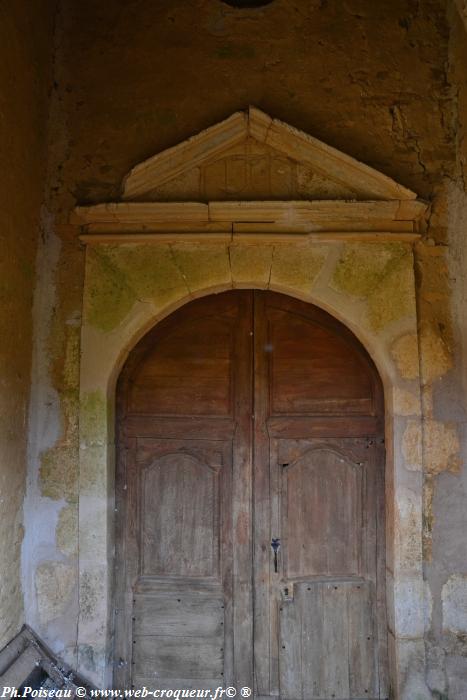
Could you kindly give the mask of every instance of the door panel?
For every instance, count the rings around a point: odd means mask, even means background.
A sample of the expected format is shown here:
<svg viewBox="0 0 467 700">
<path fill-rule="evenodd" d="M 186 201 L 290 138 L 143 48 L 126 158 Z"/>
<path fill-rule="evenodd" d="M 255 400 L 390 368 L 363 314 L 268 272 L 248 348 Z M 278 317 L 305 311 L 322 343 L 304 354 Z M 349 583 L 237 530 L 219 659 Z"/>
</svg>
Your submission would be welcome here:
<svg viewBox="0 0 467 700">
<path fill-rule="evenodd" d="M 268 337 L 266 351 L 269 355 L 270 415 L 290 415 L 337 414 L 345 412 L 346 416 L 356 414 L 372 414 L 374 407 L 374 381 L 366 360 L 343 334 L 336 334 L 332 328 L 326 327 L 318 317 L 311 320 L 289 310 L 290 304 L 285 309 L 267 304 L 266 317 L 268 328 L 267 333 Z"/>
<path fill-rule="evenodd" d="M 362 477 L 361 465 L 349 461 L 345 453 L 323 446 L 305 449 L 295 462 L 278 464 L 282 499 L 281 518 L 281 538 L 284 555 L 284 576 L 288 579 L 321 575 L 358 575 L 360 569 L 359 560 L 363 520 L 361 503 Z"/>
<path fill-rule="evenodd" d="M 144 684 L 144 679 L 151 679 L 149 685 L 158 687 L 159 678 L 168 686 L 171 679 L 176 679 L 184 684 L 185 680 L 197 679 L 202 680 L 215 680 L 218 684 L 222 683 L 223 655 L 221 650 L 223 642 L 221 636 L 207 639 L 199 636 L 158 636 L 137 636 L 134 654 L 135 661 L 134 680 L 137 685 Z M 157 669 L 157 678 L 154 677 L 154 669 Z M 183 679 L 178 678 L 183 671 Z"/>
<path fill-rule="evenodd" d="M 252 687 L 256 695 L 282 697 L 286 700 L 380 698 L 387 697 L 384 556 L 383 408 L 381 384 L 372 362 L 352 333 L 318 308 L 271 292 L 234 291 L 194 301 L 157 325 L 132 352 L 119 379 L 118 406 L 117 541 L 115 683 L 117 687 L 185 688 Z M 275 558 L 271 543 L 274 538 L 281 541 Z"/>
<path fill-rule="evenodd" d="M 159 635 L 175 637 L 191 637 L 196 636 L 202 638 L 220 637 L 224 620 L 223 604 L 221 600 L 206 594 L 193 594 L 189 597 L 180 598 L 178 593 L 161 592 L 147 597 L 136 595 L 134 609 L 134 636 L 152 636 L 156 627 Z"/>
<path fill-rule="evenodd" d="M 232 610 L 225 607 L 224 596 L 231 596 L 232 554 L 230 530 L 231 508 L 231 445 L 222 442 L 199 440 L 153 440 L 145 438 L 137 441 L 136 458 L 137 509 L 139 513 L 137 554 L 137 575 L 135 579 L 132 618 L 132 686 L 159 687 L 160 681 L 170 688 L 171 678 L 182 684 L 198 679 L 216 683 L 215 687 L 223 682 L 224 666 L 232 666 L 232 660 L 225 658 L 224 632 L 232 629 Z"/>
<path fill-rule="evenodd" d="M 143 358 L 133 375 L 128 394 L 128 409 L 130 414 L 185 415 L 230 415 L 231 409 L 232 334 L 234 330 L 230 324 L 217 316 L 188 320 L 178 328 L 173 328 L 165 337 L 160 337 L 152 352 Z"/>
<path fill-rule="evenodd" d="M 219 475 L 222 465 L 215 467 L 200 461 L 192 455 L 181 452 L 171 451 L 141 469 L 140 501 L 141 505 L 140 542 L 142 576 L 219 577 L 219 548 L 220 544 L 219 511 Z"/>
<path fill-rule="evenodd" d="M 296 583 L 293 587 L 293 597 L 282 602 L 280 608 L 280 684 L 282 697 L 288 700 L 298 698 L 347 700 L 351 698 L 378 697 L 374 635 L 374 626 L 372 584 L 364 581 L 356 582 L 336 581 L 330 582 L 325 581 Z"/>
</svg>

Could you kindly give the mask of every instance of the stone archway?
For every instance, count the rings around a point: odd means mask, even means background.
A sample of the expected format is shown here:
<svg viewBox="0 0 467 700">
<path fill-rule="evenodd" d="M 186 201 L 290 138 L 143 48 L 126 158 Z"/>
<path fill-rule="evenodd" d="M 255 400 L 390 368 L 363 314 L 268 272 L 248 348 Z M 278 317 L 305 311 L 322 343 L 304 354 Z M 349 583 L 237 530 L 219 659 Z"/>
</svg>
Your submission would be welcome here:
<svg viewBox="0 0 467 700">
<path fill-rule="evenodd" d="M 114 398 L 116 378 L 128 353 L 149 328 L 190 299 L 233 288 L 272 289 L 324 308 L 354 332 L 375 362 L 384 385 L 386 416 L 387 462 L 387 579 L 391 680 L 396 697 L 413 698 L 414 689 L 424 689 L 424 605 L 422 563 L 422 504 L 421 425 L 419 395 L 417 327 L 412 250 L 418 220 L 426 208 L 394 183 L 385 196 L 402 198 L 396 201 L 230 202 L 207 204 L 117 203 L 78 210 L 75 221 L 84 227 L 82 240 L 88 242 L 85 290 L 85 315 L 82 331 L 80 450 L 80 571 L 79 670 L 99 685 L 110 684 L 109 647 L 114 614 L 112 597 L 114 458 Z M 387 179 L 362 166 L 359 175 L 367 177 L 366 184 L 378 182 L 380 199 Z M 357 166 L 345 155 L 340 162 L 349 182 Z M 179 169 L 175 189 L 188 186 Z M 139 181 L 151 171 L 152 165 L 138 170 Z M 218 138 L 215 153 L 210 152 L 210 159 L 222 156 Z M 336 152 L 332 152 L 332 176 L 336 178 Z M 185 170 L 199 166 L 200 156 L 187 164 Z M 165 162 L 177 163 L 178 152 Z M 159 156 L 155 173 L 164 165 Z M 271 123 L 266 133 L 275 133 Z"/>
</svg>

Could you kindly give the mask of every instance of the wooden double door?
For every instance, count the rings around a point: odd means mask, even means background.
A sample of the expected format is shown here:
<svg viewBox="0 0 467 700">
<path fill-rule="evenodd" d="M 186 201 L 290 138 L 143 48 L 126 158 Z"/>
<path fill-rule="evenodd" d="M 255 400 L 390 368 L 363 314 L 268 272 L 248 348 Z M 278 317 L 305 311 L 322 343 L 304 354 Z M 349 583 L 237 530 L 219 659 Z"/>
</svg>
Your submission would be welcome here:
<svg viewBox="0 0 467 700">
<path fill-rule="evenodd" d="M 119 379 L 117 410 L 118 445 L 115 664 L 115 685 L 166 689 L 248 687 L 259 697 L 279 696 L 290 700 L 386 698 L 387 692 L 384 538 L 384 464 L 382 387 L 374 366 L 356 338 L 336 320 L 316 307 L 279 294 L 245 290 L 210 296 L 190 303 L 157 325 L 132 352 Z"/>
</svg>

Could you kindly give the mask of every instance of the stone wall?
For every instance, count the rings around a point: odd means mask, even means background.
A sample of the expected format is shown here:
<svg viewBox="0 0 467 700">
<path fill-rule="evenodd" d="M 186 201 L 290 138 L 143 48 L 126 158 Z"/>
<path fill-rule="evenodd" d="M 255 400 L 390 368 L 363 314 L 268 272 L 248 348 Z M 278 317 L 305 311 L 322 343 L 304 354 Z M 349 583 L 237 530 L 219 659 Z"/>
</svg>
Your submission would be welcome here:
<svg viewBox="0 0 467 700">
<path fill-rule="evenodd" d="M 21 0 L 13 3 L 2 3 L 0 7 L 0 206 L 0 322 L 1 334 L 0 363 L 1 369 L 0 394 L 0 649 L 17 632 L 24 620 L 22 589 L 20 575 L 20 557 L 23 534 L 23 500 L 26 482 L 26 460 L 32 341 L 32 310 L 36 251 L 40 224 L 40 210 L 44 189 L 48 103 L 51 73 L 54 2 Z"/>
<path fill-rule="evenodd" d="M 459 454 L 457 459 L 448 459 L 446 454 L 436 465 L 433 460 L 428 462 L 426 482 L 426 575 L 433 599 L 433 614 L 427 634 L 427 676 L 431 687 L 438 692 L 438 696 L 456 700 L 467 696 L 467 539 L 465 535 L 467 531 L 467 440 L 466 419 L 467 401 L 467 258 L 466 254 L 467 212 L 466 166 L 467 162 L 466 128 L 467 124 L 467 14 L 464 25 L 452 7 L 449 16 L 451 24 L 450 47 L 450 79 L 456 98 L 454 120 L 456 151 L 455 168 L 446 185 L 446 200 L 444 216 L 447 222 L 447 235 L 448 251 L 444 274 L 449 276 L 450 309 L 452 314 L 453 333 L 449 355 L 440 347 L 437 353 L 436 372 L 432 364 L 431 376 L 425 376 L 425 403 L 427 414 L 436 421 L 427 420 L 427 433 L 434 426 L 445 425 L 444 434 L 451 433 L 450 442 L 458 440 Z M 438 442 L 436 433 L 427 437 L 427 447 Z M 438 322 L 443 322 L 436 303 L 432 301 L 434 313 L 439 317 Z"/>
<path fill-rule="evenodd" d="M 277 0 L 263 9 L 236 11 L 218 0 L 175 0 L 169 3 L 142 0 L 132 3 L 64 0 L 57 35 L 52 119 L 54 138 L 51 143 L 47 207 L 50 215 L 42 249 L 36 312 L 38 325 L 33 407 L 38 409 L 31 451 L 27 538 L 24 549 L 24 582 L 29 621 L 61 654 L 76 662 L 78 603 L 78 572 L 77 567 L 79 335 L 82 309 L 83 251 L 67 221 L 73 205 L 118 200 L 121 178 L 134 164 L 216 122 L 251 103 L 384 172 L 433 203 L 427 232 L 415 251 L 424 428 L 425 506 L 424 551 L 428 598 L 434 614 L 427 619 L 428 682 L 435 696 L 458 700 L 465 695 L 461 655 L 466 631 L 452 626 L 452 620 L 463 621 L 461 603 L 465 577 L 460 488 L 464 472 L 465 440 L 461 376 L 465 365 L 465 268 L 461 268 L 465 191 L 462 173 L 462 132 L 466 99 L 464 50 L 467 40 L 454 8 L 440 0 L 398 0 L 388 3 L 357 0 L 334 4 L 323 0 Z M 112 293 L 108 296 L 107 324 L 119 311 Z M 414 465 L 421 463 L 408 434 L 405 448 Z M 409 364 L 404 371 L 415 378 L 418 368 Z M 406 347 L 398 348 L 402 365 L 407 359 Z M 410 356 L 416 349 L 413 338 L 406 341 Z M 385 295 L 379 301 L 384 311 Z"/>
</svg>

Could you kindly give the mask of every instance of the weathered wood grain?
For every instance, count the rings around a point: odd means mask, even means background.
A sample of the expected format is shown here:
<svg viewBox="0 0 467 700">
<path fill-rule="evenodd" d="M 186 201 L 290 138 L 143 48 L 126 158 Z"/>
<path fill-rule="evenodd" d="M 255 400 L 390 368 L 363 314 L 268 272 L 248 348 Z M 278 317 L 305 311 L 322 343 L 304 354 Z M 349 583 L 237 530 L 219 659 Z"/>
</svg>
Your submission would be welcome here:
<svg viewBox="0 0 467 700">
<path fill-rule="evenodd" d="M 304 582 L 295 585 L 294 601 L 283 603 L 280 615 L 280 668 L 282 697 L 286 699 L 319 700 L 334 698 L 341 700 L 379 697 L 377 678 L 377 667 L 373 637 L 374 621 L 372 584 L 362 580 L 346 581 L 336 579 L 317 582 Z"/>
<path fill-rule="evenodd" d="M 115 681 L 117 687 L 204 688 L 232 685 L 252 687 L 259 698 L 279 697 L 289 700 L 378 698 L 387 693 L 387 658 L 384 577 L 384 453 L 380 439 L 384 425 L 382 388 L 376 369 L 358 341 L 334 319 L 316 307 L 270 292 L 236 291 L 196 300 L 161 322 L 131 353 L 118 384 L 117 543 Z M 272 538 L 280 538 L 276 571 L 271 543 Z"/>
</svg>

